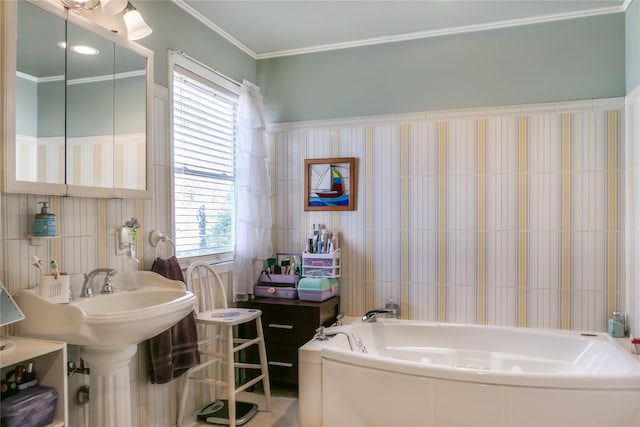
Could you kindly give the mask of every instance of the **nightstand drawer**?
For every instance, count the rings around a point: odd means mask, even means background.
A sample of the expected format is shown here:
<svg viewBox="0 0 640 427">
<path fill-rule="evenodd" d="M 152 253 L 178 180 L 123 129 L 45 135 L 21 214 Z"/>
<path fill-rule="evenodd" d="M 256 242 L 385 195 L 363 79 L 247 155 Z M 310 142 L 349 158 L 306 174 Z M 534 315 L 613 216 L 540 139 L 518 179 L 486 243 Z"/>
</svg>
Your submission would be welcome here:
<svg viewBox="0 0 640 427">
<path fill-rule="evenodd" d="M 265 321 L 263 320 L 263 327 L 265 338 L 267 345 L 275 344 L 273 345 L 282 344 L 299 346 L 310 340 L 314 333 L 313 325 L 309 322 L 306 324 L 301 324 L 297 321 L 291 322 L 275 322 Z"/>
<path fill-rule="evenodd" d="M 269 323 L 280 324 L 291 324 L 312 326 L 313 320 L 313 313 L 309 310 L 302 307 L 294 307 L 285 308 L 281 307 L 277 307 L 261 308 L 262 314 L 263 326 Z"/>
<path fill-rule="evenodd" d="M 269 368 L 270 380 L 274 382 L 297 384 L 298 374 L 297 347 L 289 346 L 272 345 L 267 347 L 267 357 Z"/>
</svg>

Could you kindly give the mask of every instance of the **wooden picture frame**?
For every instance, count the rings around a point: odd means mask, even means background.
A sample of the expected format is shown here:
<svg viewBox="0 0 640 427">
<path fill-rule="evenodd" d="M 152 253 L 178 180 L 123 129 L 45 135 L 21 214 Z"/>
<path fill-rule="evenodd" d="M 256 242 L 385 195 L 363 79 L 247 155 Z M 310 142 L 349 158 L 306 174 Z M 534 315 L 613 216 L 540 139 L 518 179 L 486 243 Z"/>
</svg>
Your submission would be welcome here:
<svg viewBox="0 0 640 427">
<path fill-rule="evenodd" d="M 356 209 L 356 159 L 352 157 L 336 158 L 304 159 L 304 211 L 348 211 Z"/>
</svg>

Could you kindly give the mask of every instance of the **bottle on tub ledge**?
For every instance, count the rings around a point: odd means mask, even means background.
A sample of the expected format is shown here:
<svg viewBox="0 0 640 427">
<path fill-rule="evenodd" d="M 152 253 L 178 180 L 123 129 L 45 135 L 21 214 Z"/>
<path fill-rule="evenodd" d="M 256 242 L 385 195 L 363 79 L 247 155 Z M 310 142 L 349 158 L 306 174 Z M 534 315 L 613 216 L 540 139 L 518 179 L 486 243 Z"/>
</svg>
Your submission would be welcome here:
<svg viewBox="0 0 640 427">
<path fill-rule="evenodd" d="M 626 328 L 626 321 L 624 313 L 616 311 L 614 311 L 608 321 L 608 332 L 612 337 L 616 338 L 620 338 L 625 336 Z"/>
</svg>

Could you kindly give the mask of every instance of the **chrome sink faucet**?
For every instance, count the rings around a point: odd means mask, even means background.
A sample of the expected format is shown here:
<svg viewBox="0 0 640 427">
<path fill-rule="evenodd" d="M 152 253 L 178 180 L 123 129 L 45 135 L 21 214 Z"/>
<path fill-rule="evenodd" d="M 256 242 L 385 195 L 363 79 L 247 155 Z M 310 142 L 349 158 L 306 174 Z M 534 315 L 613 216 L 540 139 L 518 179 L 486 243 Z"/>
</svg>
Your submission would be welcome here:
<svg viewBox="0 0 640 427">
<path fill-rule="evenodd" d="M 118 272 L 114 269 L 110 268 L 97 268 L 88 273 L 85 274 L 81 292 L 79 297 L 94 297 L 94 292 L 92 286 L 92 282 L 95 276 L 100 273 L 106 273 L 102 288 L 101 293 L 113 293 L 113 286 L 111 281 L 113 276 Z"/>
<path fill-rule="evenodd" d="M 392 300 L 390 300 L 386 303 L 385 308 L 371 310 L 364 314 L 362 318 L 363 322 L 376 322 L 378 314 L 384 314 L 388 317 L 396 318 L 396 319 L 400 318 L 400 309 L 399 305 Z"/>
</svg>

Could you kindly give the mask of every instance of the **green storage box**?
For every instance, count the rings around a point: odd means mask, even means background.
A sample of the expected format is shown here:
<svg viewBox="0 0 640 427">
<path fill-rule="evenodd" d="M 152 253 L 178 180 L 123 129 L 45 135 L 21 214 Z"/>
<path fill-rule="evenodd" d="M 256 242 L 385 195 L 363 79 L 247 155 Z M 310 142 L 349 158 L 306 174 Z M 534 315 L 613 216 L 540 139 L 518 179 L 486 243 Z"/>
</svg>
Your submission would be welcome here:
<svg viewBox="0 0 640 427">
<path fill-rule="evenodd" d="M 309 301 L 315 301 L 317 302 L 324 301 L 339 294 L 339 289 L 338 280 L 335 278 L 305 277 L 298 282 L 298 296 L 300 300 Z"/>
</svg>

